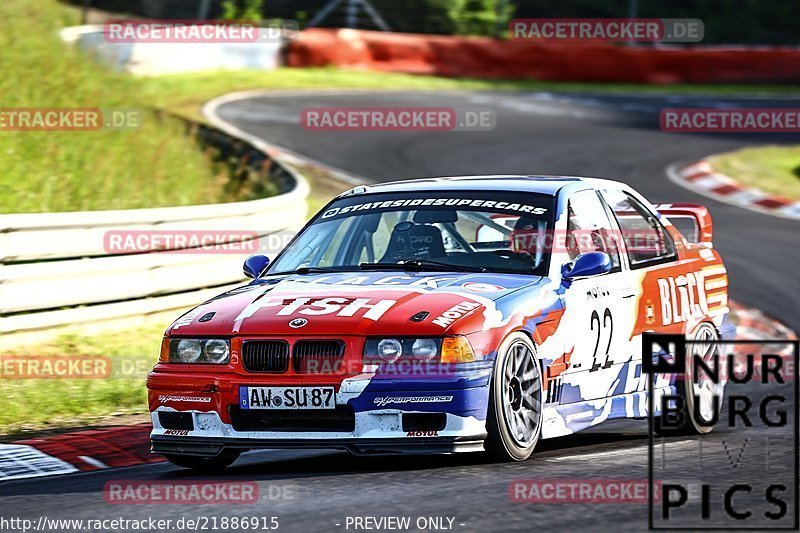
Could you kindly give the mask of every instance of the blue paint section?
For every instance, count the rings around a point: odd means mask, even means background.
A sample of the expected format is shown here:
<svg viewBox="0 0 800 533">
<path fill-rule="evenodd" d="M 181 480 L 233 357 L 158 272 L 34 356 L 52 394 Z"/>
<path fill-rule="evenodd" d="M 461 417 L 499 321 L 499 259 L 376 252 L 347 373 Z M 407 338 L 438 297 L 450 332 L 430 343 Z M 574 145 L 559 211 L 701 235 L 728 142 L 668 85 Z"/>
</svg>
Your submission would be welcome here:
<svg viewBox="0 0 800 533">
<path fill-rule="evenodd" d="M 631 404 L 634 418 L 647 416 L 647 411 L 641 407 L 647 406 L 649 391 L 645 390 L 631 393 L 593 400 L 586 400 L 559 406 L 555 408 L 563 418 L 567 427 L 572 432 L 577 432 L 607 420 L 632 418 L 627 415 Z M 662 393 L 668 395 L 677 395 L 677 389 L 673 386 L 668 386 L 653 392 Z M 660 415 L 660 402 L 656 402 L 654 415 Z M 602 415 L 608 409 L 608 416 Z"/>
<path fill-rule="evenodd" d="M 489 396 L 489 386 L 493 364 L 487 361 L 476 364 L 450 365 L 451 371 L 433 375 L 399 376 L 390 372 L 385 368 L 373 377 L 360 395 L 349 402 L 354 408 L 356 412 L 385 409 L 396 409 L 418 412 L 445 412 L 464 417 L 472 416 L 480 420 L 485 420 Z"/>
<path fill-rule="evenodd" d="M 463 417 L 473 417 L 479 420 L 486 420 L 488 403 L 488 386 L 447 389 L 431 391 L 409 390 L 400 384 L 390 391 L 375 391 L 365 392 L 349 402 L 356 412 L 383 410 L 389 409 L 411 412 L 443 412 Z"/>
<path fill-rule="evenodd" d="M 628 375 L 631 371 L 636 372 L 636 367 L 642 366 L 629 361 L 627 362 L 622 364 L 618 375 L 618 380 L 613 389 L 609 392 L 608 396 L 613 396 L 630 392 L 625 390 L 628 380 Z"/>
<path fill-rule="evenodd" d="M 736 327 L 734 323 L 730 320 L 730 313 L 726 313 L 723 319 L 722 325 L 720 326 L 719 331 L 720 336 L 723 341 L 730 341 L 735 339 L 736 335 Z"/>
<path fill-rule="evenodd" d="M 560 404 L 565 405 L 572 404 L 583 400 L 579 387 L 570 383 L 563 383 L 561 393 L 561 397 Z"/>
</svg>

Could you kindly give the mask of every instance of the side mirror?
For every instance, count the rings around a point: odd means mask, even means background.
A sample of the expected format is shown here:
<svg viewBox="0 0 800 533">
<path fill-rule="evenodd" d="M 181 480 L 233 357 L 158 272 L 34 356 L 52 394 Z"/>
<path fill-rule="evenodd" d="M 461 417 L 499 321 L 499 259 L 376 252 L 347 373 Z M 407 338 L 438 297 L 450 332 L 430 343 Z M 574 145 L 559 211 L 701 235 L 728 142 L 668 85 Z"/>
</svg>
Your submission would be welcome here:
<svg viewBox="0 0 800 533">
<path fill-rule="evenodd" d="M 562 278 L 569 280 L 591 277 L 607 273 L 611 271 L 612 266 L 610 257 L 605 252 L 588 252 L 579 255 L 576 259 L 563 265 L 561 270 Z"/>
<path fill-rule="evenodd" d="M 243 271 L 246 276 L 250 278 L 257 278 L 263 270 L 268 266 L 270 261 L 269 258 L 263 255 L 252 255 L 245 260 L 243 267 Z"/>
</svg>

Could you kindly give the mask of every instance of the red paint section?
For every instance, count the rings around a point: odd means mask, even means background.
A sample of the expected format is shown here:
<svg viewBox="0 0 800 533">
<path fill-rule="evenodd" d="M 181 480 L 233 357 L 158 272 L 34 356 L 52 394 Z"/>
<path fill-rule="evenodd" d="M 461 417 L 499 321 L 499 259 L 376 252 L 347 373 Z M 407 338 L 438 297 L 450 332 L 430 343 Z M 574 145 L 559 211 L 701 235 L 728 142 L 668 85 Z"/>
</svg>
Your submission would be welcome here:
<svg viewBox="0 0 800 533">
<path fill-rule="evenodd" d="M 800 81 L 800 50 L 784 47 L 751 49 L 740 47 L 630 47 L 601 43 L 540 43 L 482 38 L 390 33 L 342 29 L 310 29 L 302 32 L 288 46 L 286 64 L 292 67 L 338 66 L 349 68 L 461 77 L 566 81 L 622 82 L 655 84 L 755 82 L 796 83 Z"/>
<path fill-rule="evenodd" d="M 80 458 L 82 456 L 91 458 L 113 468 L 126 467 L 164 461 L 160 456 L 150 454 L 149 434 L 152 429 L 150 424 L 113 427 L 18 441 L 13 444 L 27 445 L 73 465 L 81 471 L 99 470 L 98 466 L 93 465 Z"/>
<path fill-rule="evenodd" d="M 771 209 L 784 207 L 789 205 L 792 203 L 790 200 L 779 197 L 771 197 L 759 200 L 754 203 L 760 206 Z"/>
<path fill-rule="evenodd" d="M 682 177 L 688 181 L 695 181 L 705 177 L 708 176 L 708 172 L 699 171 L 698 172 L 691 174 L 689 174 Z"/>
<path fill-rule="evenodd" d="M 718 194 L 725 195 L 733 193 L 742 191 L 743 189 L 737 185 L 733 185 L 729 184 L 730 185 L 724 185 L 711 189 L 711 192 Z"/>
</svg>

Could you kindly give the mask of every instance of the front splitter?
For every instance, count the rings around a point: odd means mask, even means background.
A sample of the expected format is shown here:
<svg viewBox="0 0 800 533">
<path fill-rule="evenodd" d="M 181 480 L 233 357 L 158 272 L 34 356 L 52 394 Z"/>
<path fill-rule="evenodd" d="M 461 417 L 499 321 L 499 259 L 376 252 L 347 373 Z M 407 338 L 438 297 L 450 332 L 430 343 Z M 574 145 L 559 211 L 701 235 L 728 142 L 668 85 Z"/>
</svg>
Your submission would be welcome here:
<svg viewBox="0 0 800 533">
<path fill-rule="evenodd" d="M 373 439 L 251 439 L 204 437 L 179 438 L 168 436 L 152 436 L 151 441 L 151 453 L 186 455 L 205 457 L 217 457 L 225 451 L 244 451 L 260 449 L 332 449 L 345 450 L 355 455 L 382 455 L 445 454 L 467 452 L 479 452 L 484 450 L 483 444 L 486 434 L 468 437 L 436 437 Z"/>
</svg>

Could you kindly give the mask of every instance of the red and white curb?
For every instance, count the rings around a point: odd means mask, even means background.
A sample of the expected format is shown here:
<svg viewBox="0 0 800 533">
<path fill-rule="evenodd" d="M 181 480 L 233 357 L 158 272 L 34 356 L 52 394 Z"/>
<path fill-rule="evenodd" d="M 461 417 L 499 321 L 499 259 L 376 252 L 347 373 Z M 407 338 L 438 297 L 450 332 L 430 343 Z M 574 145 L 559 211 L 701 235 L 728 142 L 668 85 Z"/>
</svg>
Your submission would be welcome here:
<svg viewBox="0 0 800 533">
<path fill-rule="evenodd" d="M 29 478 L 72 473 L 79 470 L 65 461 L 49 455 L 31 446 L 11 444 L 0 444 L 0 481 L 25 478 Z"/>
<path fill-rule="evenodd" d="M 759 189 L 745 186 L 728 176 L 715 171 L 712 165 L 706 159 L 683 166 L 677 165 L 670 166 L 667 170 L 668 177 L 674 182 L 698 193 L 726 203 L 772 215 L 787 218 L 800 220 L 800 202 L 767 193 Z"/>
<path fill-rule="evenodd" d="M 729 305 L 731 312 L 731 320 L 736 326 L 736 340 L 768 341 L 772 340 L 795 341 L 799 338 L 796 333 L 779 321 L 774 319 L 757 309 L 746 307 L 732 301 Z M 784 357 L 792 357 L 794 348 L 790 344 L 784 343 L 777 343 L 769 346 L 769 353 L 780 355 Z M 733 347 L 734 353 L 748 354 L 752 352 L 753 345 L 741 344 Z"/>
<path fill-rule="evenodd" d="M 151 429 L 150 423 L 89 430 L 38 438 L 25 439 L 8 444 L 0 444 L 0 481 L 117 468 L 136 466 L 164 461 L 161 456 L 151 454 L 149 436 Z"/>
</svg>

